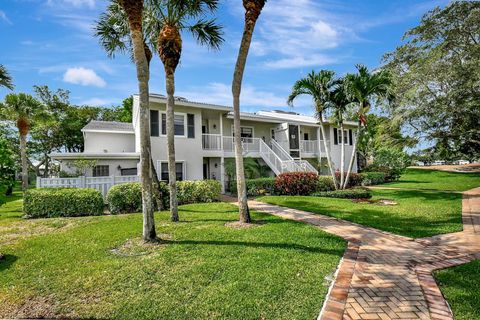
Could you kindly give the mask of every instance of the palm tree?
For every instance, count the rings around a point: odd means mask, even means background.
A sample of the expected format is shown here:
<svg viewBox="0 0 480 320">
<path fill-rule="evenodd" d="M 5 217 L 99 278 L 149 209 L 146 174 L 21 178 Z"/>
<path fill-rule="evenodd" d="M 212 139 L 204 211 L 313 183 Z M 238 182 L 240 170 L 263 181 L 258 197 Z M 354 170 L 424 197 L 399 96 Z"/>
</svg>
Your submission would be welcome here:
<svg viewBox="0 0 480 320">
<path fill-rule="evenodd" d="M 293 106 L 293 102 L 299 95 L 308 95 L 312 97 L 314 104 L 317 118 L 319 122 L 329 169 L 334 183 L 335 189 L 338 189 L 338 185 L 331 159 L 330 150 L 326 140 L 323 116 L 325 112 L 331 105 L 331 101 L 332 91 L 337 87 L 337 80 L 335 79 L 335 75 L 334 71 L 322 70 L 317 73 L 313 71 L 306 76 L 306 77 L 296 81 L 286 102 L 291 106 Z"/>
<path fill-rule="evenodd" d="M 208 20 L 203 17 L 216 11 L 219 0 L 150 0 L 151 19 L 150 29 L 152 33 L 152 39 L 156 39 L 154 43 L 164 67 L 166 82 L 167 103 L 166 106 L 166 125 L 170 202 L 171 221 L 179 221 L 176 182 L 175 155 L 174 130 L 174 114 L 175 72 L 181 58 L 182 46 L 182 32 L 187 31 L 191 33 L 198 43 L 213 49 L 218 49 L 223 41 L 221 28 L 214 19 Z"/>
<path fill-rule="evenodd" d="M 143 21 L 142 17 L 144 8 L 143 0 L 118 0 L 118 4 L 120 4 L 127 18 L 134 61 L 136 66 L 136 70 L 139 89 L 140 110 L 139 114 L 140 122 L 140 167 L 142 192 L 143 230 L 143 237 L 144 241 L 156 241 L 156 234 L 154 216 L 152 181 L 150 129 L 149 122 L 149 62 L 147 56 L 145 41 L 142 25 Z"/>
<path fill-rule="evenodd" d="M 393 85 L 393 81 L 389 72 L 385 70 L 380 70 L 377 72 L 370 72 L 366 66 L 362 65 L 356 65 L 357 70 L 357 74 L 347 74 L 345 78 L 345 85 L 348 94 L 357 106 L 356 114 L 358 118 L 358 124 L 353 145 L 353 148 L 346 176 L 343 187 L 347 186 L 350 175 L 356 154 L 357 142 L 363 130 L 367 124 L 367 118 L 366 116 L 370 110 L 372 101 L 376 100 L 379 102 L 386 100 L 392 101 L 393 97 L 392 93 Z"/>
<path fill-rule="evenodd" d="M 236 63 L 233 77 L 232 86 L 234 116 L 235 156 L 236 162 L 236 171 L 238 198 L 240 223 L 250 223 L 251 219 L 248 206 L 245 178 L 243 159 L 243 151 L 241 139 L 240 116 L 240 97 L 243 75 L 254 29 L 257 21 L 266 2 L 265 0 L 243 0 L 243 4 L 245 11 L 245 21 L 244 28 Z"/>
<path fill-rule="evenodd" d="M 5 87 L 11 90 L 15 89 L 14 88 L 13 82 L 11 77 L 8 71 L 4 66 L 0 64 L 0 87 Z"/>
<path fill-rule="evenodd" d="M 25 191 L 28 187 L 27 137 L 31 124 L 31 120 L 35 113 L 39 112 L 41 108 L 41 104 L 31 95 L 23 93 L 15 94 L 6 94 L 4 102 L 0 104 L 1 115 L 1 119 L 15 121 L 19 132 L 20 150 L 21 157 L 22 177 L 22 190 Z"/>
</svg>

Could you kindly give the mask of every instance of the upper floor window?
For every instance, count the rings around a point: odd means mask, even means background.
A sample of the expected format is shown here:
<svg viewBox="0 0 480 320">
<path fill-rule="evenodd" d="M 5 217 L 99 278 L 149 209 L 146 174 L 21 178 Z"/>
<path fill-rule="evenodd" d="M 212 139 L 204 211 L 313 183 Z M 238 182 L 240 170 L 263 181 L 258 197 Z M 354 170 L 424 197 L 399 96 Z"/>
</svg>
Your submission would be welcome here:
<svg viewBox="0 0 480 320">
<path fill-rule="evenodd" d="M 194 138 L 195 136 L 195 131 L 194 114 L 175 113 L 174 118 L 174 132 L 175 136 Z M 160 125 L 162 135 L 166 135 L 166 113 L 161 113 L 161 121 Z M 151 119 L 151 125 L 158 125 L 153 123 Z"/>
<path fill-rule="evenodd" d="M 150 110 L 150 130 L 151 136 L 159 136 L 159 114 L 158 110 Z"/>
</svg>

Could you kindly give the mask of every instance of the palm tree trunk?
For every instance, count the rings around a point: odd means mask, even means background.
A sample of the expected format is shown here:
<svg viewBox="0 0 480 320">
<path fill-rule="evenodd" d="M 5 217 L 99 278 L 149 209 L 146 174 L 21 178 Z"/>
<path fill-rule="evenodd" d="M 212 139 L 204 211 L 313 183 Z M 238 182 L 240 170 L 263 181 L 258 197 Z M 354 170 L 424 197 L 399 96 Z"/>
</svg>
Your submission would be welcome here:
<svg viewBox="0 0 480 320">
<path fill-rule="evenodd" d="M 357 130 L 355 135 L 355 139 L 353 145 L 351 157 L 349 163 L 348 169 L 346 175 L 346 176 L 343 187 L 345 189 L 348 184 L 349 178 L 352 170 L 354 161 L 356 157 L 357 142 L 359 138 L 361 131 L 361 121 L 359 121 Z"/>
<path fill-rule="evenodd" d="M 27 154 L 26 149 L 27 147 L 26 134 L 20 134 L 20 144 L 21 162 L 22 172 L 21 170 L 22 184 L 22 191 L 26 191 L 28 187 L 28 173 Z"/>
<path fill-rule="evenodd" d="M 235 148 L 236 169 L 237 187 L 238 199 L 240 222 L 245 223 L 250 223 L 251 219 L 247 199 L 246 184 L 245 179 L 243 157 L 243 149 L 241 140 L 240 117 L 240 97 L 243 75 L 254 29 L 258 17 L 251 17 L 247 11 L 245 18 L 245 25 L 243 34 L 235 67 L 232 85 L 233 104 L 234 114 L 234 126 Z"/>
<path fill-rule="evenodd" d="M 175 147 L 174 138 L 174 93 L 175 89 L 174 78 L 174 72 L 171 70 L 165 70 L 166 74 L 166 90 L 167 94 L 166 117 L 167 150 L 168 160 L 169 187 L 170 195 L 170 204 L 171 220 L 175 222 L 179 221 L 177 196 L 176 181 Z"/>
<path fill-rule="evenodd" d="M 340 188 L 345 190 L 346 186 L 344 186 L 345 168 L 345 152 L 344 133 L 344 126 L 342 121 L 340 125 L 341 135 L 341 157 L 340 180 Z"/>
<path fill-rule="evenodd" d="M 153 194 L 152 190 L 151 151 L 149 116 L 149 68 L 147 58 L 145 53 L 142 26 L 142 22 L 143 0 L 120 0 L 120 3 L 123 7 L 127 15 L 133 47 L 133 50 L 139 88 L 140 108 L 139 116 L 140 120 L 140 170 L 142 190 L 143 233 L 143 241 L 152 241 L 156 240 L 156 234 L 154 218 Z"/>
<path fill-rule="evenodd" d="M 319 116 L 319 122 L 324 144 L 326 156 L 327 156 L 327 161 L 332 178 L 334 185 L 335 189 L 338 189 L 338 186 L 336 178 L 334 169 L 332 164 L 331 157 L 330 149 L 329 149 L 326 138 L 324 125 L 321 113 Z"/>
</svg>

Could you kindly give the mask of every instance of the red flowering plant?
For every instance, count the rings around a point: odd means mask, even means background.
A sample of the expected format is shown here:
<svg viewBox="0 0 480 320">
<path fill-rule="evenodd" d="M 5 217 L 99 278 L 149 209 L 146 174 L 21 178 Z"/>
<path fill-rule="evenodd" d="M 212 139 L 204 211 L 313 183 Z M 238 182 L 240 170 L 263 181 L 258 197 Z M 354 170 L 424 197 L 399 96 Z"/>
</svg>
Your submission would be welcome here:
<svg viewBox="0 0 480 320">
<path fill-rule="evenodd" d="M 350 175 L 347 187 L 350 188 L 357 186 L 360 186 L 362 182 L 362 177 L 360 174 L 356 173 L 350 173 Z M 335 174 L 337 181 L 340 181 L 340 172 L 336 170 Z M 346 174 L 345 177 L 346 179 Z"/>
<path fill-rule="evenodd" d="M 308 172 L 292 172 L 290 173 L 285 173 L 278 175 L 275 181 L 275 190 L 277 194 L 286 195 L 309 195 L 315 192 L 317 187 L 318 175 L 314 173 Z"/>
</svg>

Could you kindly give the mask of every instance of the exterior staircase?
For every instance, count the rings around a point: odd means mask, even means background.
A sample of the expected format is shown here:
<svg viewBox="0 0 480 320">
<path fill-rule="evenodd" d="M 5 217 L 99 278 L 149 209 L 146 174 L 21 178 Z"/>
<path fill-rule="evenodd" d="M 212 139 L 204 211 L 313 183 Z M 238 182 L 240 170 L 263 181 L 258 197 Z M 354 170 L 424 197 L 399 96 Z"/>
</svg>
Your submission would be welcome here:
<svg viewBox="0 0 480 320">
<path fill-rule="evenodd" d="M 262 139 L 259 139 L 259 153 L 262 158 L 277 176 L 282 173 L 291 172 L 312 172 L 318 174 L 318 172 L 308 161 L 304 160 L 297 160 L 291 157 L 291 155 L 277 142 L 272 139 L 271 141 L 272 147 L 268 146 Z"/>
</svg>

